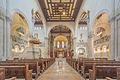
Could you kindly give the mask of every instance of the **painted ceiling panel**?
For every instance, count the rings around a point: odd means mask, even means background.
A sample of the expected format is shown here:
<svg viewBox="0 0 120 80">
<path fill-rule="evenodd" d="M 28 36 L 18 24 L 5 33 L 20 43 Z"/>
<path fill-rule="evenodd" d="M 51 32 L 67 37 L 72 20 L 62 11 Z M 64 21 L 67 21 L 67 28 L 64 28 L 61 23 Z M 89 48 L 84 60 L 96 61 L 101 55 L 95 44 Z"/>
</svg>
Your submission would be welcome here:
<svg viewBox="0 0 120 80">
<path fill-rule="evenodd" d="M 84 0 L 39 0 L 39 3 L 43 11 L 45 17 L 47 21 L 75 21 L 76 18 L 78 14 L 80 8 L 83 1 Z M 63 19 L 65 18 L 61 16 L 66 16 L 66 19 Z"/>
</svg>

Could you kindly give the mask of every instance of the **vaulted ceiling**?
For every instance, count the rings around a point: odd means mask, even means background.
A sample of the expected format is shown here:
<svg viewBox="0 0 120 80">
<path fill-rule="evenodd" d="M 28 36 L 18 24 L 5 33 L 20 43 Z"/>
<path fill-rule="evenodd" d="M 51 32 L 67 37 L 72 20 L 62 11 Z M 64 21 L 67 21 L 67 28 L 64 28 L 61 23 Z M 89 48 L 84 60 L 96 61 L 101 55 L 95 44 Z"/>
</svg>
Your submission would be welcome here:
<svg viewBox="0 0 120 80">
<path fill-rule="evenodd" d="M 83 1 L 84 0 L 38 0 L 43 12 L 45 17 L 47 21 L 75 21 L 76 17 L 77 17 L 79 10 Z"/>
</svg>

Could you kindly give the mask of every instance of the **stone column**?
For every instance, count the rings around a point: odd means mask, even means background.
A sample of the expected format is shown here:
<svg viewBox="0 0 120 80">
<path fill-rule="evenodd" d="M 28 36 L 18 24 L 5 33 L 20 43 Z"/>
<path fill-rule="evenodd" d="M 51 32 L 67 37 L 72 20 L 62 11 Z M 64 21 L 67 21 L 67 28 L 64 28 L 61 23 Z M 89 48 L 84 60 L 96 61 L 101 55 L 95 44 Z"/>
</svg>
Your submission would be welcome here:
<svg viewBox="0 0 120 80">
<path fill-rule="evenodd" d="M 89 32 L 88 37 L 88 53 L 87 57 L 92 58 L 94 58 L 93 45 L 93 39 L 94 35 L 91 33 L 93 32 Z"/>
<path fill-rule="evenodd" d="M 3 12 L 3 8 L 0 8 L 0 34 L 1 32 L 0 37 L 0 49 L 1 47 L 0 51 L 1 49 L 0 56 L 1 60 L 3 60 L 6 56 L 4 52 L 4 29 L 3 29 L 5 25 L 5 20 Z"/>
<path fill-rule="evenodd" d="M 77 44 L 77 38 L 75 37 L 73 38 L 74 48 L 73 46 L 74 50 L 74 53 L 73 51 L 74 55 L 75 56 L 72 56 L 76 58 L 77 56 L 76 52 Z"/>
<path fill-rule="evenodd" d="M 11 48 L 12 50 L 11 46 L 12 48 L 11 43 L 11 36 L 10 38 L 11 33 L 10 28 L 12 26 L 10 26 L 12 19 L 11 21 L 10 17 L 7 17 L 6 20 L 6 57 L 7 59 L 11 59 L 12 58 L 11 53 Z"/>
<path fill-rule="evenodd" d="M 109 59 L 111 60 L 115 59 L 116 55 L 116 49 L 115 51 L 116 46 L 115 48 L 116 44 L 114 43 L 116 42 L 115 29 L 115 20 L 114 19 L 110 21 L 111 26 L 110 24 L 111 28 L 111 35 L 110 48 L 110 52 Z"/>
<path fill-rule="evenodd" d="M 3 51 L 4 57 L 3 55 L 3 60 L 6 60 L 7 56 L 7 23 L 6 25 L 7 21 L 6 23 L 6 17 L 4 17 L 4 21 L 3 32 Z"/>
<path fill-rule="evenodd" d="M 4 51 L 6 55 L 6 58 L 9 59 L 11 58 L 11 41 L 10 34 L 11 34 L 10 31 L 11 33 L 10 28 L 12 20 L 11 17 L 13 16 L 10 16 L 9 9 L 9 2 L 10 1 L 6 0 L 6 11 L 5 18 L 6 22 L 5 20 L 4 33 L 4 43 L 5 47 L 4 45 Z"/>
<path fill-rule="evenodd" d="M 116 59 L 117 59 L 117 45 L 116 40 L 117 42 L 116 38 L 117 40 L 116 31 L 117 33 L 116 25 L 115 14 L 116 16 L 115 5 L 115 0 L 114 0 L 113 5 L 113 12 L 111 16 L 110 14 L 109 21 L 111 28 L 111 37 L 110 50 L 110 54 L 109 59 L 113 59 L 111 60 Z"/>
<path fill-rule="evenodd" d="M 49 50 L 48 41 L 48 37 L 45 37 L 45 53 L 46 57 L 49 57 L 48 48 Z"/>
</svg>

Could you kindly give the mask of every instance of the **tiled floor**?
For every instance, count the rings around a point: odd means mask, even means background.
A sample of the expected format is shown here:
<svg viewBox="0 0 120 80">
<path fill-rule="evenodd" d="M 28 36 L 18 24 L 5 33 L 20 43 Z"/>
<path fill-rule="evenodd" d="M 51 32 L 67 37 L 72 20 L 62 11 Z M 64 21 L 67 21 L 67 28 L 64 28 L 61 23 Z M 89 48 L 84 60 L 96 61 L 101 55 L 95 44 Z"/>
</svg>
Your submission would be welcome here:
<svg viewBox="0 0 120 80">
<path fill-rule="evenodd" d="M 73 68 L 66 63 L 65 59 L 58 60 L 58 58 L 55 63 L 42 74 L 38 79 L 39 80 L 84 80 Z"/>
</svg>

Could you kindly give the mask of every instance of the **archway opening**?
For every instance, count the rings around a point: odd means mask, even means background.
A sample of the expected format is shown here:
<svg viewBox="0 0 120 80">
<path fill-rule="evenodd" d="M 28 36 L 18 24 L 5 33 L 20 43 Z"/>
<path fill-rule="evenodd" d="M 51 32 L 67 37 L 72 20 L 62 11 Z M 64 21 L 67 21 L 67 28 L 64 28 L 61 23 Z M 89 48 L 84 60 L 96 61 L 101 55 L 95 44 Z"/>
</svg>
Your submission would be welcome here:
<svg viewBox="0 0 120 80">
<path fill-rule="evenodd" d="M 62 25 L 58 25 L 58 26 L 53 27 L 50 32 L 48 36 L 49 38 L 48 43 L 49 47 L 48 48 L 49 56 L 52 57 L 56 57 L 54 58 L 60 57 L 64 57 L 64 58 L 68 57 L 72 57 L 74 55 L 70 52 L 73 50 L 73 36 L 71 30 L 67 27 Z"/>
<path fill-rule="evenodd" d="M 68 41 L 66 37 L 63 35 L 59 35 L 55 37 L 54 42 L 54 53 L 55 57 L 66 57 L 67 56 L 67 52 L 66 54 L 67 51 L 67 46 L 68 48 L 67 44 L 68 46 Z"/>
<path fill-rule="evenodd" d="M 107 13 L 103 13 L 98 16 L 97 17 L 94 24 L 93 30 L 94 34 L 93 41 L 94 55 L 95 58 L 109 58 L 110 50 L 110 44 L 111 30 L 109 21 L 108 14 Z"/>
<path fill-rule="evenodd" d="M 15 54 L 16 55 L 19 55 L 20 58 L 20 55 L 19 54 L 24 52 L 24 50 L 28 43 L 28 38 L 29 36 L 28 35 L 29 31 L 28 24 L 24 16 L 21 14 L 17 12 L 13 15 L 12 20 L 10 32 L 11 34 L 11 53 L 13 53 L 13 58 Z M 17 44 L 17 48 L 16 46 Z"/>
</svg>

